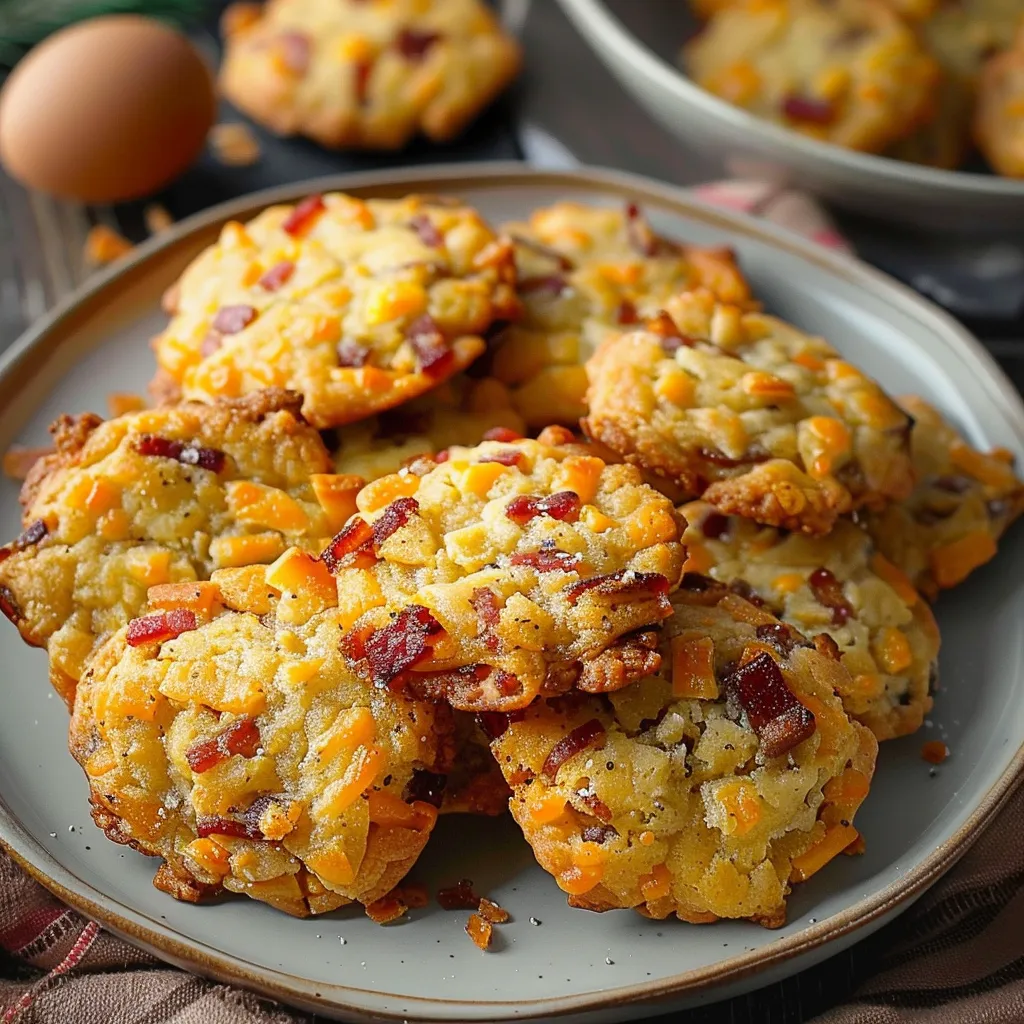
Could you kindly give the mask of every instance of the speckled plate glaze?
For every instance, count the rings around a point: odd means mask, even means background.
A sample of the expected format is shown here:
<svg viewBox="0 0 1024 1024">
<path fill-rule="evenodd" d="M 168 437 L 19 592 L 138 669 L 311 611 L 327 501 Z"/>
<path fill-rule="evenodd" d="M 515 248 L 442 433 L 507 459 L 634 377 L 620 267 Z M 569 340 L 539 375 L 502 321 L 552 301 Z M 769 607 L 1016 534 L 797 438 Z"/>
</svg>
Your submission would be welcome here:
<svg viewBox="0 0 1024 1024">
<path fill-rule="evenodd" d="M 680 46 L 701 26 L 683 0 L 559 0 L 567 15 L 622 86 L 662 124 L 704 157 L 718 160 L 730 176 L 771 180 L 809 190 L 840 206 L 931 234 L 1006 238 L 1010 232 L 1024 228 L 1024 181 L 969 170 L 942 170 L 850 150 L 817 140 L 761 119 L 699 88 L 678 68 Z"/>
<path fill-rule="evenodd" d="M 998 560 L 941 603 L 943 681 L 929 735 L 946 737 L 953 755 L 933 776 L 918 755 L 922 736 L 884 746 L 872 794 L 858 820 L 867 840 L 867 855 L 836 861 L 792 896 L 790 924 L 776 932 L 737 922 L 698 927 L 618 912 L 597 916 L 570 909 L 508 821 L 443 821 L 414 875 L 432 888 L 467 877 L 511 911 L 514 921 L 500 929 L 499 949 L 481 954 L 462 933 L 466 914 L 430 907 L 382 929 L 352 910 L 300 922 L 242 898 L 199 907 L 177 903 L 151 886 L 154 862 L 107 842 L 88 819 L 85 780 L 65 749 L 66 711 L 47 685 L 44 655 L 24 647 L 12 628 L 0 628 L 4 699 L 0 723 L 0 842 L 46 886 L 105 925 L 169 961 L 327 1015 L 360 1020 L 482 1021 L 542 1018 L 622 1020 L 735 994 L 798 971 L 864 937 L 912 901 L 959 857 L 1009 793 L 1024 764 L 1024 575 L 1024 530 L 1008 537 Z M 184 222 L 102 274 L 26 336 L 0 360 L 0 445 L 44 442 L 47 424 L 61 411 L 104 410 L 108 392 L 142 390 L 153 369 L 148 340 L 161 326 L 159 295 L 228 218 L 248 218 L 266 204 L 337 187 L 365 195 L 394 195 L 416 190 L 460 194 L 496 222 L 566 197 L 600 203 L 642 202 L 661 231 L 682 239 L 735 246 L 756 289 L 772 310 L 829 339 L 896 392 L 917 391 L 947 410 L 978 444 L 1008 446 L 1024 458 L 1024 407 L 983 348 L 944 314 L 881 274 L 761 224 L 702 206 L 664 185 L 612 173 L 551 174 L 511 165 L 480 165 L 323 180 L 244 198 Z M 17 486 L 0 482 L 0 537 L 18 532 Z"/>
</svg>

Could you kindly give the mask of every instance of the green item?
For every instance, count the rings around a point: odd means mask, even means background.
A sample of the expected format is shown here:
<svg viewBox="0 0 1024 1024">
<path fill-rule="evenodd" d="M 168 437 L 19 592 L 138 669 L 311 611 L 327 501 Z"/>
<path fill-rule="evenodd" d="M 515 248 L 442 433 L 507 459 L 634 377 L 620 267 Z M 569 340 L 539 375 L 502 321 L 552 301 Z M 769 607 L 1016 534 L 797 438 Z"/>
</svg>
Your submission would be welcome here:
<svg viewBox="0 0 1024 1024">
<path fill-rule="evenodd" d="M 99 16 L 115 14 L 137 14 L 164 21 L 179 27 L 185 27 L 199 19 L 205 6 L 202 0 L 0 0 L 0 67 L 11 68 L 33 46 L 52 33 L 72 23 Z"/>
</svg>

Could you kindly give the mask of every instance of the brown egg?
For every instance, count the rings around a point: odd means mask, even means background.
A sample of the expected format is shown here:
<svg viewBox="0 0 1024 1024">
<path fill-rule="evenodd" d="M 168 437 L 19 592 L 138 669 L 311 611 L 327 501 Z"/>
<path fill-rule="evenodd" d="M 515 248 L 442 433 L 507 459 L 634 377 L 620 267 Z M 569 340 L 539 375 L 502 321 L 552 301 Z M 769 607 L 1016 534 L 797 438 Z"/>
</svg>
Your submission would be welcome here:
<svg viewBox="0 0 1024 1024">
<path fill-rule="evenodd" d="M 33 189 L 90 202 L 110 202 L 150 194 L 179 175 L 194 161 L 216 116 L 216 100 L 212 76 L 201 56 L 183 35 L 150 19 L 128 15 L 99 17 L 59 31 L 29 53 L 17 66 L 0 92 L 0 160 L 11 175 Z"/>
</svg>

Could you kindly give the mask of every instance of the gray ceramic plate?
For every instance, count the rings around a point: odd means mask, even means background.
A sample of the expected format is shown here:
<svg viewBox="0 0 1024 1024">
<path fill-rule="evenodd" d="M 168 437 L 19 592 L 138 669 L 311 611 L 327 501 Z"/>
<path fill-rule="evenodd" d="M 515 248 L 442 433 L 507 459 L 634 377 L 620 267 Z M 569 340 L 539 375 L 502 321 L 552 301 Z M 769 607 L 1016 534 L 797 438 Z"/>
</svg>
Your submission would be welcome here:
<svg viewBox="0 0 1024 1024">
<path fill-rule="evenodd" d="M 467 877 L 513 912 L 496 953 L 477 952 L 462 931 L 465 915 L 431 907 L 392 927 L 379 928 L 355 911 L 299 922 L 243 898 L 203 908 L 177 903 L 150 886 L 154 862 L 107 842 L 88 820 L 85 782 L 65 748 L 66 711 L 48 688 L 43 654 L 24 648 L 13 629 L 0 629 L 5 704 L 0 719 L 0 841 L 46 885 L 105 924 L 170 961 L 330 1014 L 366 1019 L 503 1020 L 559 1015 L 622 1019 L 732 994 L 795 972 L 865 936 L 910 902 L 955 861 L 1007 795 L 1024 759 L 1024 639 L 1018 626 L 1024 619 L 1024 531 L 1014 533 L 998 560 L 941 603 L 943 683 L 929 736 L 946 736 L 954 756 L 932 777 L 918 755 L 921 737 L 885 746 L 872 795 L 858 821 L 868 839 L 865 857 L 841 858 L 793 895 L 790 924 L 774 933 L 742 922 L 698 927 L 621 912 L 596 916 L 570 909 L 508 822 L 444 821 L 415 875 L 434 888 Z M 917 390 L 943 406 L 980 445 L 1005 444 L 1024 457 L 1024 407 L 981 346 L 939 311 L 882 275 L 750 220 L 710 210 L 661 185 L 623 175 L 534 173 L 512 164 L 340 178 L 248 197 L 187 221 L 100 276 L 19 343 L 0 363 L 0 445 L 44 442 L 47 424 L 61 411 L 103 410 L 109 391 L 142 389 L 153 370 L 147 339 L 160 327 L 159 294 L 228 217 L 247 217 L 268 203 L 331 187 L 380 195 L 419 190 L 462 194 L 494 221 L 521 216 L 538 206 L 571 197 L 602 203 L 640 200 L 663 231 L 695 242 L 734 244 L 758 292 L 772 309 L 832 341 L 897 392 Z M 17 533 L 16 485 L 0 482 L 0 537 Z"/>
<path fill-rule="evenodd" d="M 1004 237 L 1024 227 L 1024 182 L 984 173 L 940 170 L 848 150 L 818 141 L 760 119 L 700 89 L 680 71 L 676 62 L 681 43 L 700 25 L 681 0 L 560 0 L 562 7 L 605 64 L 640 104 L 691 148 L 722 163 L 730 175 L 779 181 L 809 190 L 841 206 L 933 233 Z"/>
</svg>

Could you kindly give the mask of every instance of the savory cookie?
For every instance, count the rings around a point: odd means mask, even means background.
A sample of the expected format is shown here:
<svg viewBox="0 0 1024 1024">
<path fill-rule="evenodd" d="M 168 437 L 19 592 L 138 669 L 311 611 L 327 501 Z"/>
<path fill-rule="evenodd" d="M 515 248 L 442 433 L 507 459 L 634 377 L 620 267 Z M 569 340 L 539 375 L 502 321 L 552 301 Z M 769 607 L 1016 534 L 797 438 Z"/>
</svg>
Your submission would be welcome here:
<svg viewBox="0 0 1024 1024">
<path fill-rule="evenodd" d="M 679 244 L 657 235 L 641 210 L 634 203 L 619 209 L 564 202 L 534 212 L 527 223 L 507 224 L 504 229 L 515 241 L 520 295 L 524 308 L 524 318 L 504 330 L 495 341 L 491 370 L 494 377 L 511 388 L 514 406 L 530 427 L 539 428 L 554 422 L 575 427 L 585 412 L 586 374 L 583 365 L 611 329 L 654 315 L 672 295 L 695 288 L 707 287 L 723 300 L 751 309 L 756 306 L 731 250 Z"/>
<path fill-rule="evenodd" d="M 269 386 L 291 387 L 303 394 L 303 415 L 318 429 L 344 424 L 393 407 L 435 387 L 484 353 L 484 335 L 494 324 L 518 316 L 519 304 L 514 292 L 515 268 L 511 242 L 498 238 L 474 210 L 444 198 L 411 196 L 400 200 L 361 200 L 336 193 L 311 196 L 295 206 L 271 206 L 248 224 L 228 223 L 218 241 L 192 263 L 167 298 L 173 320 L 154 342 L 160 370 L 153 388 L 160 397 L 207 400 L 241 395 Z"/>
<path fill-rule="evenodd" d="M 702 495 L 722 510 L 769 524 L 816 534 L 826 534 L 838 516 L 862 505 L 879 505 L 908 496 L 912 485 L 908 438 L 911 421 L 872 380 L 844 360 L 824 340 L 806 335 L 782 320 L 716 302 L 710 292 L 689 292 L 665 304 L 668 311 L 638 330 L 609 337 L 588 364 L 590 413 L 583 423 L 587 433 L 631 461 L 682 486 L 690 495 Z"/>
<path fill-rule="evenodd" d="M 270 0 L 262 10 L 250 2 L 229 7 L 222 22 L 226 48 L 219 81 L 225 96 L 239 108 L 280 135 L 303 134 L 329 147 L 391 149 L 400 147 L 420 132 L 439 142 L 455 137 L 516 75 L 520 65 L 520 49 L 481 0 Z"/>
<path fill-rule="evenodd" d="M 995 556 L 999 538 L 1024 509 L 1024 485 L 1013 471 L 1013 454 L 1002 448 L 986 454 L 975 450 L 935 409 L 918 397 L 900 398 L 900 403 L 916 420 L 910 439 L 917 485 L 910 498 L 869 516 L 865 523 L 878 549 L 932 600 L 940 590 L 957 586 L 974 570 Z"/>
<path fill-rule="evenodd" d="M 318 434 L 298 417 L 299 395 L 272 389 L 240 400 L 207 405 L 191 404 L 133 413 L 105 422 L 94 416 L 64 417 L 55 424 L 56 453 L 37 462 L 23 489 L 25 532 L 0 551 L 0 606 L 30 644 L 48 647 L 51 681 L 69 702 L 84 663 L 99 638 L 120 628 L 145 605 L 147 587 L 206 579 L 219 567 L 274 560 L 293 542 L 318 550 L 354 509 L 354 490 L 337 489 L 328 453 Z"/>
<path fill-rule="evenodd" d="M 526 425 L 514 407 L 509 388 L 492 378 L 472 379 L 465 375 L 458 375 L 426 394 L 384 414 L 347 426 L 331 438 L 336 473 L 358 475 L 368 482 L 397 471 L 418 456 L 433 455 L 454 445 L 474 444 L 489 437 L 491 433 L 519 437 L 525 435 Z"/>
<path fill-rule="evenodd" d="M 977 144 L 993 168 L 1001 175 L 1024 178 L 1024 31 L 1022 31 L 1015 47 L 991 58 L 983 67 L 980 78 L 973 128 Z"/>
<path fill-rule="evenodd" d="M 667 595 L 679 579 L 683 558 L 679 522 L 671 502 L 643 483 L 637 469 L 529 439 L 449 449 L 439 463 L 425 457 L 406 469 L 368 484 L 355 498 L 359 511 L 325 549 L 320 559 L 337 578 L 342 614 L 350 630 L 342 646 L 357 673 L 377 685 L 470 711 L 508 710 L 525 706 L 540 692 L 557 693 L 574 686 L 597 693 L 627 685 L 655 664 L 653 627 L 671 613 Z"/>
<path fill-rule="evenodd" d="M 784 924 L 790 883 L 806 879 L 842 851 L 857 847 L 854 813 L 868 792 L 878 746 L 870 731 L 848 719 L 834 691 L 848 687 L 847 671 L 826 644 L 820 651 L 787 626 L 723 587 L 714 592 L 681 590 L 673 599 L 675 614 L 665 625 L 663 671 L 605 698 L 572 694 L 536 703 L 521 713 L 485 718 L 494 736 L 492 749 L 514 792 L 511 809 L 542 867 L 552 874 L 573 905 L 593 910 L 632 907 L 659 920 L 672 914 L 698 924 L 722 918 L 748 918 L 771 928 Z"/>
<path fill-rule="evenodd" d="M 684 50 L 685 65 L 696 83 L 714 94 L 761 117 L 819 139 L 857 150 L 880 152 L 932 116 L 934 91 L 940 77 L 939 65 L 925 49 L 910 26 L 879 0 L 748 0 L 720 11 Z"/>
<path fill-rule="evenodd" d="M 101 646 L 78 685 L 71 728 L 71 751 L 88 775 L 94 821 L 112 840 L 165 860 L 153 882 L 176 898 L 194 902 L 225 890 L 246 894 L 297 916 L 327 912 L 354 901 L 369 904 L 383 896 L 404 876 L 424 846 L 434 824 L 453 747 L 452 715 L 447 707 L 414 701 L 357 679 L 339 652 L 340 627 L 336 608 L 320 611 L 300 623 L 274 619 L 274 588 L 264 585 L 265 568 L 218 571 L 214 582 L 199 584 L 205 598 L 200 605 L 180 584 L 181 605 L 165 597 L 165 610 L 135 619 Z M 237 609 L 216 611 L 225 602 Z"/>
<path fill-rule="evenodd" d="M 689 523 L 684 538 L 688 554 L 684 580 L 696 587 L 701 573 L 736 591 L 812 639 L 825 632 L 835 643 L 847 674 L 838 693 L 846 712 L 882 741 L 918 730 L 932 705 L 930 692 L 937 668 L 940 635 L 930 608 L 901 571 L 876 550 L 868 534 L 849 520 L 838 520 L 829 536 L 819 538 L 767 528 L 737 517 L 726 517 L 704 502 L 694 502 L 679 509 Z M 712 590 L 716 585 L 709 578 L 704 585 Z"/>
</svg>

